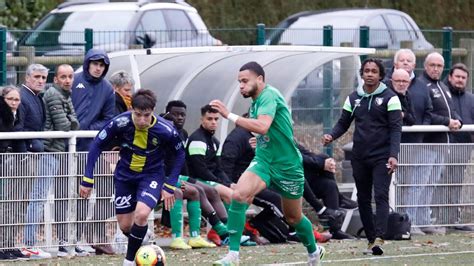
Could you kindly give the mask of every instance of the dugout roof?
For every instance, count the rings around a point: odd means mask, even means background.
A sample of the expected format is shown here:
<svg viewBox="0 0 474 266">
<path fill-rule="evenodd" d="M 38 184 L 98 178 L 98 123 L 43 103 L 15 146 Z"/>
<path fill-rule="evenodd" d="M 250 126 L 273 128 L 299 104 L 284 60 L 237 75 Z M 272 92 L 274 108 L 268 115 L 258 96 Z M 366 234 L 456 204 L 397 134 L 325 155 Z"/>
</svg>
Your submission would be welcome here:
<svg viewBox="0 0 474 266">
<path fill-rule="evenodd" d="M 359 55 L 375 53 L 375 49 L 363 48 L 329 47 L 307 46 L 223 46 L 219 47 L 202 47 L 129 50 L 109 54 L 111 61 L 108 77 L 118 70 L 125 70 L 132 74 L 136 82 L 136 88 L 148 88 L 153 90 L 158 98 L 157 113 L 163 112 L 166 104 L 170 100 L 179 99 L 185 102 L 187 106 L 187 111 L 186 129 L 190 132 L 194 131 L 199 125 L 200 107 L 208 103 L 213 99 L 221 99 L 231 111 L 237 114 L 245 113 L 250 105 L 250 99 L 244 99 L 239 92 L 237 77 L 239 68 L 244 64 L 250 61 L 256 61 L 262 65 L 266 73 L 266 82 L 279 89 L 288 102 L 297 88 L 306 77 L 317 68 L 328 62 L 342 58 L 352 58 L 351 73 L 355 74 L 360 64 Z M 216 136 L 222 140 L 233 127 L 223 120 Z M 340 67 L 333 71 L 341 71 Z"/>
</svg>

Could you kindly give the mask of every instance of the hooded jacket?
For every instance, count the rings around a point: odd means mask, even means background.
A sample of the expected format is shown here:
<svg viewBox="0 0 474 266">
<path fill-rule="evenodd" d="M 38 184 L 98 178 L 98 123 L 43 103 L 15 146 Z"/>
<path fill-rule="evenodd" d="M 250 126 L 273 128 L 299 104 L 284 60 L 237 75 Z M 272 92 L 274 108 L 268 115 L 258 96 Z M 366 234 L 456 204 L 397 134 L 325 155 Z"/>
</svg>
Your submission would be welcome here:
<svg viewBox="0 0 474 266">
<path fill-rule="evenodd" d="M 74 108 L 82 130 L 100 130 L 110 120 L 114 117 L 115 111 L 115 97 L 113 88 L 109 81 L 104 78 L 109 69 L 110 61 L 105 51 L 97 49 L 91 49 L 86 54 L 83 65 L 83 71 L 75 74 L 71 97 Z M 105 65 L 105 69 L 100 78 L 95 78 L 89 74 L 89 66 L 91 61 L 97 61 L 102 59 Z M 79 139 L 77 149 L 80 151 L 87 151 L 92 139 Z"/>
<path fill-rule="evenodd" d="M 448 126 L 451 119 L 456 119 L 462 121 L 461 117 L 459 116 L 453 103 L 451 94 L 445 84 L 439 80 L 434 80 L 424 71 L 422 76 L 419 79 L 425 86 L 429 93 L 433 107 L 431 118 L 431 125 L 443 125 Z M 426 133 L 424 137 L 424 143 L 448 143 L 453 142 L 452 134 L 448 132 L 437 132 L 435 133 Z"/>
<path fill-rule="evenodd" d="M 355 120 L 355 130 L 353 136 L 353 155 L 355 160 L 366 159 L 387 159 L 390 157 L 398 158 L 400 145 L 402 121 L 400 100 L 394 92 L 386 87 L 384 83 L 380 82 L 378 87 L 373 93 L 366 93 L 363 88 L 363 85 L 359 86 L 356 91 L 352 93 L 346 98 L 340 118 L 330 134 L 334 140 L 338 138 L 346 132 L 353 120 Z"/>
</svg>

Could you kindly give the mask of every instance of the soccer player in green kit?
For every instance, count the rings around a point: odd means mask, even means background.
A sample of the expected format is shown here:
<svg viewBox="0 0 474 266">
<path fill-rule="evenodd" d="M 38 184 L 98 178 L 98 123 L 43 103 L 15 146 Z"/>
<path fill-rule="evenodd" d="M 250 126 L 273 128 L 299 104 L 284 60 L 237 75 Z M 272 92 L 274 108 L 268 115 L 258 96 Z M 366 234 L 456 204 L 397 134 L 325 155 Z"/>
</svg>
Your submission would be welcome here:
<svg viewBox="0 0 474 266">
<path fill-rule="evenodd" d="M 304 175 L 301 155 L 298 150 L 293 137 L 292 121 L 288 106 L 280 92 L 271 86 L 265 83 L 265 74 L 263 69 L 257 62 L 250 62 L 245 64 L 240 68 L 238 77 L 240 92 L 244 98 L 252 98 L 252 103 L 249 114 L 251 118 L 244 118 L 230 112 L 220 100 L 211 100 L 210 105 L 220 113 L 223 117 L 256 134 L 257 144 L 254 158 L 233 189 L 232 201 L 228 215 L 228 228 L 230 235 L 229 253 L 222 260 L 217 261 L 212 265 L 238 265 L 239 259 L 240 238 L 245 224 L 245 213 L 254 196 L 266 187 L 273 187 L 282 197 L 283 211 L 287 222 L 295 228 L 298 236 L 308 252 L 308 265 L 317 265 L 324 255 L 325 251 L 322 246 L 317 246 L 313 235 L 311 222 L 302 214 L 302 198 L 304 186 Z"/>
</svg>

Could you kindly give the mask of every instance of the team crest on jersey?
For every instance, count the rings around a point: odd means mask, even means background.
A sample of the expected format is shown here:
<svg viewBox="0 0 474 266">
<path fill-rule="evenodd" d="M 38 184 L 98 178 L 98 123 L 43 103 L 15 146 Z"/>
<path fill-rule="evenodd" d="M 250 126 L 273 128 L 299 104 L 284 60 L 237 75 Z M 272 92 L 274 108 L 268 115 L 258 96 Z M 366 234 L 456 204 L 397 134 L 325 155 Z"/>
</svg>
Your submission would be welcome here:
<svg viewBox="0 0 474 266">
<path fill-rule="evenodd" d="M 130 120 L 129 118 L 124 116 L 125 117 L 120 117 L 116 119 L 117 127 L 122 127 L 126 126 L 129 122 Z"/>
<path fill-rule="evenodd" d="M 441 94 L 438 88 L 432 88 L 431 90 L 433 94 L 433 98 L 437 98 L 441 97 Z"/>
<path fill-rule="evenodd" d="M 377 97 L 375 100 L 376 105 L 380 106 L 380 104 L 381 106 L 383 102 L 383 98 L 381 97 Z"/>
<path fill-rule="evenodd" d="M 361 99 L 356 99 L 355 102 L 355 107 L 359 107 L 360 105 Z"/>
<path fill-rule="evenodd" d="M 105 130 L 101 130 L 98 136 L 98 137 L 100 140 L 104 140 L 107 136 L 107 132 Z"/>
<path fill-rule="evenodd" d="M 153 146 L 157 146 L 158 144 L 158 139 L 157 138 L 153 138 L 152 140 L 152 144 Z"/>
</svg>

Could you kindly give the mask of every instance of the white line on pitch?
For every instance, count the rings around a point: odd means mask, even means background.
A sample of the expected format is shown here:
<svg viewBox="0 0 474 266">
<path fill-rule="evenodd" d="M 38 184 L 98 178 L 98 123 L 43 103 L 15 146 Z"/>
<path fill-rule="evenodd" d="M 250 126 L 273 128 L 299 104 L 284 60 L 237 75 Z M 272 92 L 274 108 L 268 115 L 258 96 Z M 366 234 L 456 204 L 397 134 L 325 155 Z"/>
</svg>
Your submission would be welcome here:
<svg viewBox="0 0 474 266">
<path fill-rule="evenodd" d="M 355 261 L 376 260 L 388 259 L 399 258 L 415 257 L 428 256 L 454 255 L 459 254 L 465 254 L 474 253 L 474 251 L 460 251 L 456 252 L 448 252 L 434 253 L 412 254 L 401 255 L 391 256 L 374 256 L 359 258 L 348 259 L 334 260 L 323 260 L 323 263 L 347 262 Z M 308 263 L 305 261 L 299 261 L 301 262 L 278 263 L 274 264 L 262 264 L 262 266 L 268 266 L 289 265 L 299 265 Z"/>
</svg>

